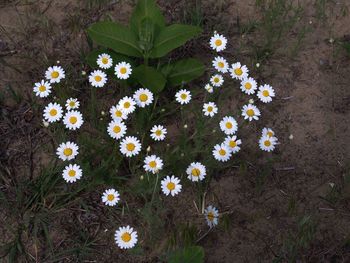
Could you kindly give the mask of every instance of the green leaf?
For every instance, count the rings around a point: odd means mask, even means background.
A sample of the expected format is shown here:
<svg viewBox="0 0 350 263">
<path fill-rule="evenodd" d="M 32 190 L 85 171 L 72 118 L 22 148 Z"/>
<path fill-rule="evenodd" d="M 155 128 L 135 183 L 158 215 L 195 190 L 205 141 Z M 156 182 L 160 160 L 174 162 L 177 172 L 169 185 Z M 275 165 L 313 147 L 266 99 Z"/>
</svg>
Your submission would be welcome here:
<svg viewBox="0 0 350 263">
<path fill-rule="evenodd" d="M 175 24 L 164 28 L 160 31 L 159 35 L 155 39 L 153 48 L 150 55 L 150 58 L 157 58 L 165 56 L 168 53 L 184 44 L 189 40 L 194 37 L 199 35 L 202 31 L 200 27 L 179 24 Z"/>
<path fill-rule="evenodd" d="M 147 66 L 143 65 L 141 65 L 136 68 L 135 68 L 133 72 L 133 76 L 143 87 L 148 89 L 155 93 L 158 93 L 163 90 L 166 82 L 166 80 L 162 74 L 152 67 Z"/>
<path fill-rule="evenodd" d="M 88 34 L 93 41 L 99 45 L 109 48 L 115 51 L 115 52 L 134 57 L 142 57 L 142 52 L 138 45 L 137 37 L 134 32 L 127 27 L 120 24 L 113 22 L 99 22 L 92 25 L 87 30 Z"/>
<path fill-rule="evenodd" d="M 203 263 L 204 261 L 204 250 L 202 247 L 198 246 L 190 246 L 192 247 L 187 247 L 183 249 L 175 251 L 169 255 L 168 263 Z"/>
<path fill-rule="evenodd" d="M 190 58 L 186 59 L 180 60 L 172 64 L 169 64 L 163 67 L 162 70 L 163 74 L 167 77 L 168 82 L 171 86 L 175 86 L 180 85 L 184 83 L 187 83 L 199 77 L 204 73 L 205 69 L 205 67 L 203 63 L 197 59 L 193 58 Z"/>
</svg>

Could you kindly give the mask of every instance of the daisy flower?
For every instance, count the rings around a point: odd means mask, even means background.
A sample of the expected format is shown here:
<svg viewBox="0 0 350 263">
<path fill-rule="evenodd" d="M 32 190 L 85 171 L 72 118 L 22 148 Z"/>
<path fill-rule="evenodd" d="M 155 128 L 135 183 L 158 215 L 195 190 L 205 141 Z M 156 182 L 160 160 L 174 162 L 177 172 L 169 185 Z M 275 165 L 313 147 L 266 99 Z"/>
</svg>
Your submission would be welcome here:
<svg viewBox="0 0 350 263">
<path fill-rule="evenodd" d="M 242 109 L 242 117 L 243 115 L 244 119 L 248 119 L 250 121 L 254 120 L 258 120 L 260 115 L 261 115 L 260 111 L 256 106 L 252 104 L 247 104 L 249 105 L 244 105 Z"/>
<path fill-rule="evenodd" d="M 218 56 L 217 58 L 216 56 L 212 62 L 213 67 L 218 71 L 222 73 L 227 73 L 228 71 L 229 66 L 225 58 Z"/>
<path fill-rule="evenodd" d="M 135 100 L 138 106 L 144 108 L 145 106 L 150 105 L 153 101 L 153 94 L 150 90 L 141 88 L 142 89 L 137 90 L 133 96 L 134 100 Z"/>
<path fill-rule="evenodd" d="M 35 95 L 40 97 L 41 98 L 48 97 L 51 92 L 51 88 L 52 88 L 49 82 L 44 80 L 40 81 L 42 82 L 38 82 L 34 84 L 34 86 L 33 90 L 35 93 Z"/>
<path fill-rule="evenodd" d="M 107 189 L 109 190 L 105 190 L 105 191 L 102 195 L 102 201 L 105 205 L 110 206 L 114 206 L 119 202 L 120 198 L 119 192 L 114 189 Z"/>
<path fill-rule="evenodd" d="M 117 139 L 117 140 L 121 138 L 125 135 L 127 128 L 125 124 L 120 120 L 113 120 L 108 124 L 107 131 L 111 138 L 112 137 L 113 139 Z"/>
<path fill-rule="evenodd" d="M 118 104 L 119 108 L 127 114 L 127 115 L 135 111 L 136 107 L 136 103 L 134 99 L 130 97 L 125 96 L 120 100 Z"/>
<path fill-rule="evenodd" d="M 69 183 L 71 183 L 75 182 L 81 178 L 82 174 L 82 170 L 79 165 L 75 164 L 68 164 L 63 171 L 62 175 L 65 181 Z"/>
<path fill-rule="evenodd" d="M 63 118 L 63 122 L 67 129 L 72 130 L 74 130 L 79 129 L 84 122 L 82 115 L 79 111 L 73 110 L 72 111 L 68 111 Z"/>
<path fill-rule="evenodd" d="M 182 186 L 180 183 L 180 179 L 172 175 L 171 177 L 169 176 L 165 177 L 161 182 L 161 188 L 164 194 L 167 196 L 170 194 L 173 196 L 174 196 L 180 193 L 182 188 Z"/>
<path fill-rule="evenodd" d="M 237 132 L 238 128 L 238 124 L 236 120 L 232 117 L 230 116 L 226 116 L 220 121 L 219 126 L 220 124 L 220 129 L 227 135 L 231 135 Z"/>
<path fill-rule="evenodd" d="M 89 76 L 89 80 L 90 84 L 94 87 L 102 87 L 106 84 L 107 80 L 107 76 L 103 71 L 99 70 L 94 70 L 96 71 L 91 72 Z"/>
<path fill-rule="evenodd" d="M 227 44 L 227 39 L 222 35 L 220 35 L 216 33 L 213 34 L 215 35 L 211 37 L 210 41 L 210 45 L 212 49 L 217 51 L 218 52 L 219 52 L 225 49 Z"/>
<path fill-rule="evenodd" d="M 58 121 L 62 118 L 62 106 L 55 102 L 54 103 L 50 103 L 45 107 L 43 117 L 44 115 L 44 119 L 48 121 L 50 123 Z"/>
<path fill-rule="evenodd" d="M 51 82 L 52 83 L 59 83 L 64 77 L 65 79 L 65 72 L 61 66 L 51 66 L 53 67 L 49 67 L 45 73 L 45 78 Z"/>
<path fill-rule="evenodd" d="M 249 95 L 254 94 L 257 88 L 257 83 L 253 78 L 249 77 L 249 78 L 242 79 L 240 89 L 245 93 Z"/>
<path fill-rule="evenodd" d="M 213 76 L 210 79 L 211 84 L 215 87 L 219 87 L 223 85 L 224 81 L 223 77 L 221 75 L 217 74 Z"/>
<path fill-rule="evenodd" d="M 151 138 L 156 141 L 161 141 L 165 139 L 165 135 L 167 134 L 167 129 L 162 125 L 154 125 L 150 131 L 151 133 Z"/>
<path fill-rule="evenodd" d="M 242 80 L 248 77 L 248 69 L 245 65 L 241 65 L 240 61 L 231 65 L 230 72 L 231 76 L 233 79 Z"/>
<path fill-rule="evenodd" d="M 224 162 L 228 161 L 231 157 L 232 154 L 231 151 L 228 146 L 224 143 L 220 144 L 218 144 L 214 146 L 213 155 L 216 160 Z"/>
<path fill-rule="evenodd" d="M 214 91 L 212 86 L 210 84 L 206 84 L 204 88 L 205 88 L 208 93 L 213 93 L 213 91 Z"/>
<path fill-rule="evenodd" d="M 261 150 L 269 152 L 274 150 L 277 143 L 277 139 L 276 137 L 262 136 L 259 141 L 259 145 Z"/>
<path fill-rule="evenodd" d="M 116 105 L 117 106 L 112 106 L 109 112 L 110 112 L 112 119 L 117 121 L 118 120 L 123 120 L 127 119 L 127 115 L 125 111 L 120 106 Z"/>
<path fill-rule="evenodd" d="M 124 80 L 129 78 L 132 72 L 132 69 L 130 64 L 126 62 L 121 62 L 117 64 L 116 63 L 115 70 L 115 75 L 116 75 L 118 79 L 124 79 Z"/>
<path fill-rule="evenodd" d="M 242 143 L 240 139 L 236 139 L 238 138 L 235 136 L 229 136 L 227 137 L 226 137 L 224 142 L 229 149 L 230 149 L 231 153 L 236 153 L 240 150 L 240 146 L 238 146 L 242 144 L 240 143 Z"/>
<path fill-rule="evenodd" d="M 110 55 L 106 54 L 107 53 L 103 53 L 98 56 L 97 61 L 96 61 L 98 66 L 103 69 L 109 69 L 113 64 L 113 60 Z"/>
<path fill-rule="evenodd" d="M 176 100 L 176 101 L 182 105 L 184 104 L 188 104 L 190 102 L 191 98 L 191 96 L 190 91 L 188 91 L 184 89 L 183 89 L 179 91 L 175 94 Z"/>
<path fill-rule="evenodd" d="M 71 98 L 67 99 L 67 100 L 65 105 L 67 110 L 78 109 L 80 105 L 80 102 L 75 98 Z"/>
<path fill-rule="evenodd" d="M 262 133 L 262 137 L 266 136 L 269 137 L 274 137 L 275 135 L 274 131 L 270 128 L 265 128 L 267 127 L 263 128 Z"/>
<path fill-rule="evenodd" d="M 122 249 L 128 249 L 133 248 L 136 244 L 138 240 L 138 235 L 136 231 L 131 227 L 129 226 L 125 226 L 127 227 L 119 227 L 119 228 L 115 233 L 115 241 L 118 247 Z"/>
<path fill-rule="evenodd" d="M 265 84 L 265 85 L 260 86 L 257 95 L 260 100 L 264 103 L 268 103 L 271 102 L 273 97 L 275 97 L 275 93 L 273 88 L 269 85 Z"/>
<path fill-rule="evenodd" d="M 78 145 L 73 142 L 69 142 L 69 141 L 65 143 L 61 143 L 58 147 L 56 151 L 56 153 L 60 159 L 64 161 L 69 160 L 67 161 L 74 159 L 78 153 L 79 148 Z"/>
<path fill-rule="evenodd" d="M 131 157 L 138 154 L 139 153 L 141 149 L 141 145 L 140 140 L 133 136 L 127 136 L 121 141 L 120 146 L 120 150 L 122 154 L 128 157 Z"/>
<path fill-rule="evenodd" d="M 218 218 L 219 214 L 217 209 L 211 205 L 207 207 L 204 212 L 204 215 L 208 225 L 210 228 L 215 227 L 217 224 L 218 226 Z"/>
<path fill-rule="evenodd" d="M 204 103 L 203 108 L 204 115 L 207 116 L 213 117 L 216 113 L 217 115 L 218 109 L 215 103 L 213 102 L 207 102 L 209 103 Z"/>
<path fill-rule="evenodd" d="M 194 182 L 201 181 L 203 180 L 206 174 L 206 167 L 200 163 L 198 162 L 194 162 L 190 164 L 186 170 L 187 176 L 188 174 L 188 179 L 189 179 Z"/>
<path fill-rule="evenodd" d="M 144 164 L 143 168 L 144 168 L 146 172 L 151 172 L 154 174 L 158 173 L 163 167 L 163 163 L 162 159 L 156 156 L 156 155 L 152 155 L 150 156 L 146 156 L 145 161 L 144 159 Z"/>
</svg>

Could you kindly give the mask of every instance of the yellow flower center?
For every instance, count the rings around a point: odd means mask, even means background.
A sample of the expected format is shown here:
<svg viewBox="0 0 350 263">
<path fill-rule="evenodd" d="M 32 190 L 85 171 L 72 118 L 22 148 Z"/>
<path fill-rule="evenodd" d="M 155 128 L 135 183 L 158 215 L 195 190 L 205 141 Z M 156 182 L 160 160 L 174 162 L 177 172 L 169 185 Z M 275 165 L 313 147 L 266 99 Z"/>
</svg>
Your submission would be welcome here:
<svg viewBox="0 0 350 263">
<path fill-rule="evenodd" d="M 148 100 L 148 96 L 145 94 L 141 94 L 139 97 L 140 101 L 142 102 L 146 102 Z"/>
<path fill-rule="evenodd" d="M 239 76 L 243 74 L 243 72 L 241 68 L 237 68 L 234 70 L 235 74 Z"/>
<path fill-rule="evenodd" d="M 113 194 L 108 194 L 107 197 L 108 201 L 113 201 L 115 197 Z"/>
<path fill-rule="evenodd" d="M 224 63 L 222 62 L 218 62 L 218 66 L 219 68 L 223 68 L 224 67 Z"/>
<path fill-rule="evenodd" d="M 264 145 L 267 147 L 271 146 L 271 142 L 269 140 L 265 140 L 267 141 L 264 141 Z"/>
<path fill-rule="evenodd" d="M 208 106 L 207 110 L 208 112 L 212 112 L 213 111 L 213 107 L 212 106 Z"/>
<path fill-rule="evenodd" d="M 193 168 L 191 174 L 193 175 L 191 176 L 195 176 L 198 177 L 200 174 L 200 170 L 197 168 Z"/>
<path fill-rule="evenodd" d="M 122 74 L 126 74 L 127 70 L 125 67 L 121 67 L 123 68 L 120 68 L 120 73 Z"/>
<path fill-rule="evenodd" d="M 184 100 L 187 98 L 187 94 L 183 93 L 183 95 L 182 93 L 180 97 Z"/>
<path fill-rule="evenodd" d="M 72 155 L 73 151 L 71 148 L 65 148 L 63 152 L 63 153 L 65 156 L 69 156 Z"/>
<path fill-rule="evenodd" d="M 72 101 L 70 102 L 69 103 L 70 108 L 71 107 L 75 107 L 75 103 L 76 102 Z"/>
<path fill-rule="evenodd" d="M 158 136 L 161 136 L 162 135 L 162 131 L 160 130 L 156 130 L 155 134 Z"/>
<path fill-rule="evenodd" d="M 136 147 L 134 143 L 128 143 L 126 146 L 127 150 L 129 151 L 133 151 L 135 148 Z"/>
<path fill-rule="evenodd" d="M 51 109 L 49 113 L 51 116 L 56 116 L 57 114 L 57 110 L 55 109 Z"/>
<path fill-rule="evenodd" d="M 248 109 L 246 112 L 246 114 L 250 117 L 254 116 L 255 114 L 253 109 Z"/>
<path fill-rule="evenodd" d="M 219 153 L 221 156 L 225 156 L 226 155 L 226 151 L 224 149 L 220 149 L 219 152 Z"/>
<path fill-rule="evenodd" d="M 269 91 L 268 90 L 264 90 L 262 93 L 262 94 L 264 97 L 268 97 L 269 95 Z"/>
<path fill-rule="evenodd" d="M 151 168 L 155 168 L 157 164 L 156 161 L 151 161 L 150 163 L 149 161 L 149 165 Z"/>
<path fill-rule="evenodd" d="M 213 221 L 215 217 L 213 212 L 209 212 L 207 216 L 207 217 L 209 221 Z"/>
<path fill-rule="evenodd" d="M 215 42 L 216 47 L 217 46 L 221 46 L 222 45 L 222 41 L 219 39 L 218 38 Z"/>
<path fill-rule="evenodd" d="M 116 110 L 118 111 L 115 111 L 115 116 L 118 117 L 122 117 L 122 112 L 120 110 Z"/>
<path fill-rule="evenodd" d="M 109 62 L 108 58 L 104 57 L 102 59 L 102 63 L 104 64 L 108 64 L 108 60 Z"/>
<path fill-rule="evenodd" d="M 237 146 L 237 143 L 234 141 L 232 139 L 229 143 L 229 145 L 232 149 L 233 148 Z"/>
<path fill-rule="evenodd" d="M 217 77 L 215 77 L 214 80 L 215 83 L 217 83 L 221 80 Z"/>
<path fill-rule="evenodd" d="M 72 117 L 71 116 L 69 120 L 71 124 L 75 124 L 77 121 L 77 117 L 73 116 Z"/>
<path fill-rule="evenodd" d="M 42 92 L 46 91 L 46 87 L 43 85 L 42 84 L 39 88 L 39 91 Z"/>
<path fill-rule="evenodd" d="M 227 122 L 225 126 L 226 126 L 227 129 L 232 129 L 233 127 L 232 123 L 231 122 Z"/>
<path fill-rule="evenodd" d="M 96 82 L 100 82 L 102 79 L 102 77 L 98 75 L 96 77 L 95 75 L 95 80 Z"/>
<path fill-rule="evenodd" d="M 250 90 L 252 87 L 251 83 L 247 82 L 245 85 L 245 89 Z"/>
<path fill-rule="evenodd" d="M 130 102 L 125 102 L 124 104 L 124 108 L 129 108 L 131 106 Z"/>
<path fill-rule="evenodd" d="M 115 133 L 119 133 L 121 130 L 120 126 L 116 125 L 115 127 L 114 125 L 113 132 Z"/>
<path fill-rule="evenodd" d="M 172 191 L 173 190 L 175 189 L 175 184 L 173 182 L 169 182 L 167 185 L 168 190 Z"/>
<path fill-rule="evenodd" d="M 68 173 L 68 174 L 70 177 L 74 177 L 76 175 L 76 171 L 74 170 L 70 170 Z"/>
<path fill-rule="evenodd" d="M 274 135 L 273 132 L 269 131 L 268 130 L 267 135 L 268 137 L 272 137 Z"/>
<path fill-rule="evenodd" d="M 128 233 L 126 232 L 122 234 L 121 239 L 125 242 L 129 242 L 131 239 L 131 235 Z"/>
<path fill-rule="evenodd" d="M 54 78 L 58 78 L 59 76 L 59 72 L 58 71 L 54 71 L 51 73 L 51 77 Z"/>
</svg>

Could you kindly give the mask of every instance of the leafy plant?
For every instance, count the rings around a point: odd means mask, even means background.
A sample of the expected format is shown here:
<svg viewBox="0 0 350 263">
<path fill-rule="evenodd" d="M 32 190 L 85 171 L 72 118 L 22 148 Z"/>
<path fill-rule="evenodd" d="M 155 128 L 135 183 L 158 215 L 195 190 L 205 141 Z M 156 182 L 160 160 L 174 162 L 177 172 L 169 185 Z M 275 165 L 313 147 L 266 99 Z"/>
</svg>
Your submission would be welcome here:
<svg viewBox="0 0 350 263">
<path fill-rule="evenodd" d="M 169 254 L 168 261 L 170 263 L 200 263 L 204 262 L 204 250 L 202 247 L 198 246 L 193 246 L 189 247 L 186 247 L 182 249 L 177 250 Z"/>
</svg>

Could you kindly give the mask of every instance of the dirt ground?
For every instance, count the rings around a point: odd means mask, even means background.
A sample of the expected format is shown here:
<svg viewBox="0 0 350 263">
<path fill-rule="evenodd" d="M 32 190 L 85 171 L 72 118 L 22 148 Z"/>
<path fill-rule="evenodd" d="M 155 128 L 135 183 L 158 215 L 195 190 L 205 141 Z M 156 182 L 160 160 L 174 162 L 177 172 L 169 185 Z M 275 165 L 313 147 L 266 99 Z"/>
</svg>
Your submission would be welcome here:
<svg viewBox="0 0 350 263">
<path fill-rule="evenodd" d="M 197 243 L 205 248 L 206 262 L 285 262 L 291 254 L 297 253 L 296 262 L 350 262 L 350 142 L 349 138 L 350 116 L 350 58 L 336 41 L 350 39 L 350 2 L 346 0 L 341 1 L 320 1 L 312 0 L 298 1 L 303 7 L 303 14 L 294 27 L 288 31 L 274 47 L 276 51 L 265 60 L 260 61 L 260 68 L 255 65 L 256 61 L 250 47 L 258 44 L 263 38 L 263 31 L 242 34 L 239 28 L 254 21 L 260 21 L 263 17 L 254 0 L 242 1 L 202 1 L 205 30 L 224 30 L 231 44 L 224 55 L 244 62 L 258 78 L 269 82 L 276 90 L 277 98 L 272 107 L 266 107 L 260 125 L 272 127 L 278 136 L 280 144 L 274 155 L 265 155 L 249 147 L 238 155 L 246 161 L 246 169 L 234 169 L 214 176 L 206 201 L 216 204 L 227 216 L 230 226 L 211 231 Z M 39 77 L 48 61 L 60 60 L 61 65 L 70 64 L 79 72 L 87 67 L 80 64 L 81 50 L 87 49 L 86 36 L 83 29 L 108 13 L 119 20 L 126 21 L 132 9 L 131 1 L 101 1 L 98 5 L 93 1 L 4 1 L 0 5 L 0 88 L 6 95 L 2 103 L 0 120 L 1 144 L 0 156 L 2 177 L 6 177 L 7 171 L 14 176 L 31 176 L 44 166 L 47 160 L 40 151 L 40 145 L 50 141 L 41 127 L 41 117 L 34 114 L 32 89 L 33 81 Z M 111 248 L 104 248 L 108 242 L 102 240 L 99 245 L 100 253 L 96 258 L 89 256 L 91 262 L 159 262 L 153 251 L 147 251 L 146 256 L 135 261 L 132 257 Z M 169 22 L 181 18 L 188 1 L 158 1 Z M 177 200 L 173 205 L 175 209 L 197 213 L 193 205 L 185 205 Z M 293 52 L 301 28 L 308 28 L 297 50 Z M 195 50 L 195 56 L 200 56 L 209 50 L 205 43 Z M 0 244 L 8 243 L 9 234 L 3 228 Z M 20 103 L 11 95 L 10 86 L 22 98 Z M 1 226 L 10 218 L 2 212 L 0 219 Z M 210 18 L 216 19 L 226 24 L 210 24 Z M 250 145 L 256 143 L 242 135 L 243 141 Z M 192 200 L 191 193 L 184 192 L 185 199 Z M 59 237 L 54 247 L 63 246 Z M 285 255 L 281 261 L 275 261 L 278 255 Z M 5 182 L 0 191 L 8 192 Z M 67 257 L 63 262 L 75 262 Z M 50 262 L 43 259 L 31 262 Z M 324 10 L 318 5 L 325 2 Z M 96 210 L 96 222 L 100 219 Z M 103 236 L 103 224 L 100 230 Z M 209 36 L 212 32 L 204 32 Z"/>
</svg>

